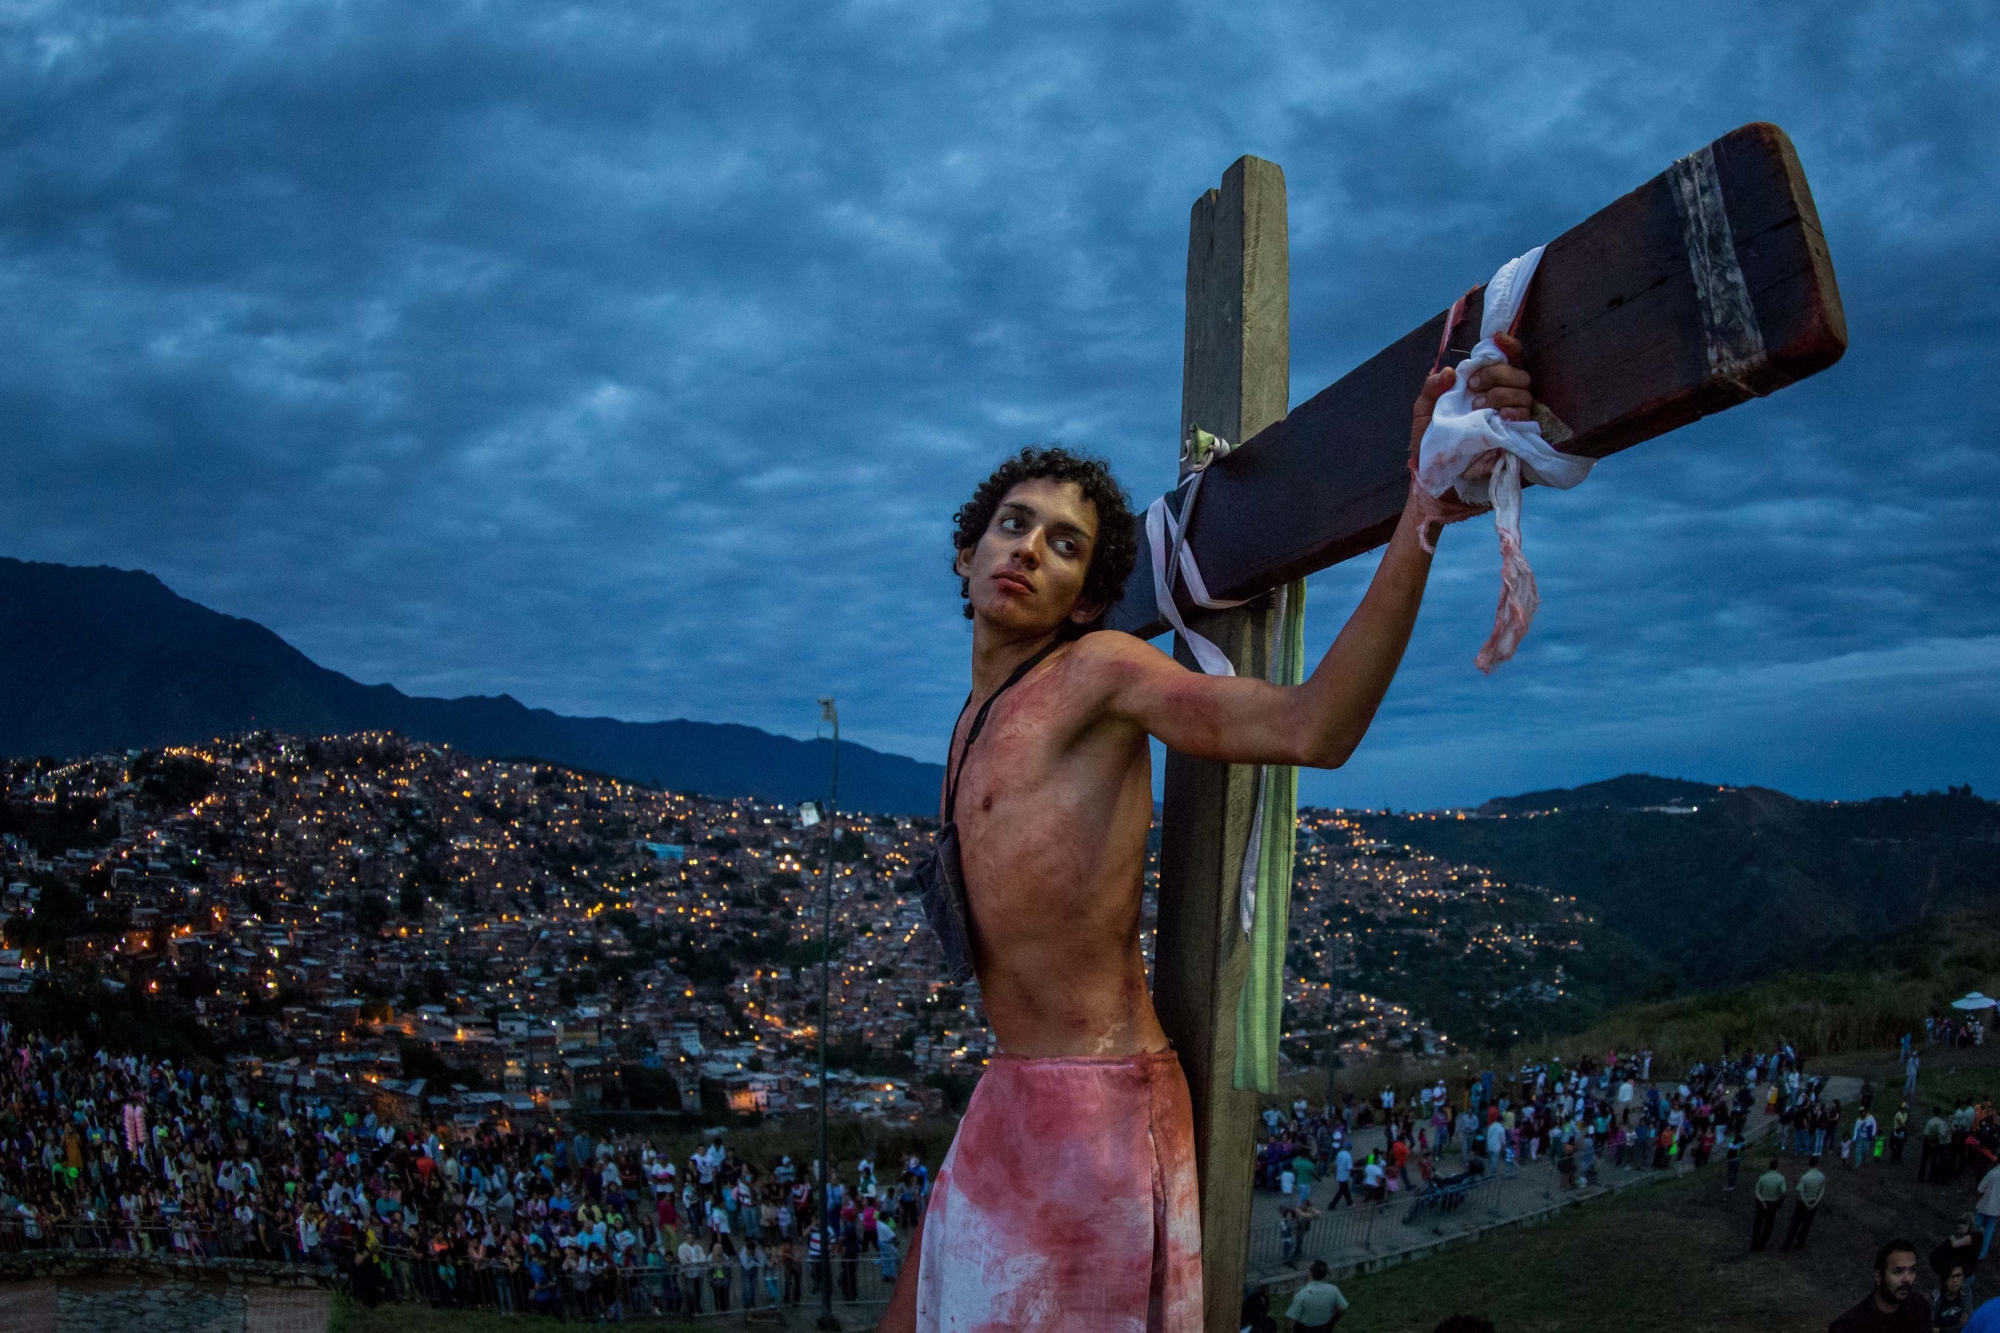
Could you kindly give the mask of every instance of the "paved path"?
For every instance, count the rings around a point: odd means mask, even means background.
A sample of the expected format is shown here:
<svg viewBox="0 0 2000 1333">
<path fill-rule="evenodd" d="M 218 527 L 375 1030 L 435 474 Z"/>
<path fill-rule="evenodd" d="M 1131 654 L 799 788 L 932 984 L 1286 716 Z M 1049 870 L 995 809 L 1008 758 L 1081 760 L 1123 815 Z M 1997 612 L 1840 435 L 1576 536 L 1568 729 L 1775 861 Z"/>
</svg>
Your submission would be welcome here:
<svg viewBox="0 0 2000 1333">
<path fill-rule="evenodd" d="M 1695 1171 L 1690 1161 L 1666 1170 L 1615 1168 L 1602 1155 L 1598 1159 L 1599 1185 L 1565 1190 L 1551 1160 L 1545 1159 L 1493 1176 L 1446 1213 L 1417 1208 L 1414 1196 L 1402 1193 L 1385 1204 L 1325 1211 L 1336 1189 L 1331 1181 L 1318 1182 L 1311 1197 L 1323 1215 L 1312 1223 L 1298 1258 L 1285 1263 L 1277 1240 L 1281 1203 L 1277 1194 L 1259 1190 L 1253 1200 L 1250 1277 L 1277 1286 L 1303 1279 L 1302 1266 L 1313 1259 L 1324 1259 L 1336 1274 L 1418 1257 L 1450 1241 L 1541 1215 L 1555 1208 Z M 1746 1127 L 1745 1181 L 1756 1175 L 1748 1157 L 1777 1130 L 1777 1117 L 1764 1114 L 1761 1103 L 1752 1112 Z M 1836 1076 L 1829 1079 L 1823 1095 L 1851 1105 L 1861 1088 L 1859 1078 Z M 1360 1148 L 1380 1148 L 1384 1134 L 1378 1127 L 1355 1135 Z M 1721 1157 L 1718 1153 L 1706 1171 L 1721 1171 Z M 1456 1155 L 1448 1149 L 1447 1163 Z"/>
</svg>

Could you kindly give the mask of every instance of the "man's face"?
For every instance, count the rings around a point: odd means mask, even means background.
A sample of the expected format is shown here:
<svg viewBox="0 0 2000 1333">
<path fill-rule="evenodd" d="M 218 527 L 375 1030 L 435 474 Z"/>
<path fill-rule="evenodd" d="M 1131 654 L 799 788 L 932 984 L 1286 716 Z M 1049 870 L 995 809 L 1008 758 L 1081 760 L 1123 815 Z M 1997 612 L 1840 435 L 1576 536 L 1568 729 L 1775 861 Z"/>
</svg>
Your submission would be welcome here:
<svg viewBox="0 0 2000 1333">
<path fill-rule="evenodd" d="M 1095 618 L 1104 608 L 1080 600 L 1099 528 L 1096 507 L 1074 483 L 1034 478 L 1011 487 L 973 549 L 959 551 L 956 568 L 968 581 L 969 598 L 976 617 L 1008 631 L 1029 635 L 1049 634 L 1067 620 L 1085 623 Z"/>
<path fill-rule="evenodd" d="M 1889 1255 L 1882 1270 L 1877 1275 L 1878 1296 L 1886 1304 L 1900 1306 L 1911 1294 L 1915 1285 L 1917 1270 L 1917 1256 L 1912 1252 L 1899 1250 Z"/>
</svg>

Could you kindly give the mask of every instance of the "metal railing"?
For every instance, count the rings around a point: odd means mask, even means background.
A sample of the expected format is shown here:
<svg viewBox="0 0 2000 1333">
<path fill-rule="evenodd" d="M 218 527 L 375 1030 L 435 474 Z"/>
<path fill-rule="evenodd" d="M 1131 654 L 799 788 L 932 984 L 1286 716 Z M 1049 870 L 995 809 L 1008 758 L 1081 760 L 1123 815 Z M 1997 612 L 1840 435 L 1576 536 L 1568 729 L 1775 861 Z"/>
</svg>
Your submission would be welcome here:
<svg viewBox="0 0 2000 1333">
<path fill-rule="evenodd" d="M 673 1262 L 621 1264 L 582 1274 L 547 1266 L 539 1284 L 528 1266 L 491 1261 L 474 1264 L 397 1249 L 354 1250 L 343 1246 L 321 1246 L 302 1252 L 292 1233 L 265 1234 L 234 1224 L 92 1222 L 60 1224 L 0 1218 L 0 1254 L 47 1252 L 201 1260 L 256 1260 L 289 1266 L 370 1306 L 391 1303 L 592 1320 L 653 1316 L 700 1317 L 820 1303 L 823 1281 L 832 1285 L 837 1307 L 883 1304 L 893 1292 L 902 1257 L 895 1249 L 865 1251 L 856 1259 L 784 1266 L 774 1255 L 766 1267 L 747 1274 L 734 1259 L 721 1266 L 721 1282 L 714 1267 Z"/>
<path fill-rule="evenodd" d="M 1249 1265 L 1251 1272 L 1276 1272 L 1323 1258 L 1330 1263 L 1343 1256 L 1366 1255 L 1409 1247 L 1416 1240 L 1406 1229 L 1427 1220 L 1456 1215 L 1496 1216 L 1505 1211 L 1506 1194 L 1525 1184 L 1530 1190 L 1541 1187 L 1540 1172 L 1529 1182 L 1517 1168 L 1504 1168 L 1460 1182 L 1422 1186 L 1395 1192 L 1379 1202 L 1330 1209 L 1299 1220 L 1288 1236 L 1283 1224 L 1256 1226 L 1251 1231 Z"/>
<path fill-rule="evenodd" d="M 1382 1202 L 1317 1212 L 1286 1236 L 1283 1224 L 1252 1227 L 1248 1270 L 1254 1274 L 1286 1271 L 1320 1259 L 1336 1266 L 1420 1246 L 1428 1235 L 1445 1235 L 1450 1226 L 1464 1231 L 1513 1215 L 1525 1214 L 1579 1191 L 1622 1187 L 1644 1179 L 1676 1177 L 1698 1169 L 1691 1160 L 1678 1160 L 1663 1169 L 1636 1155 L 1624 1166 L 1615 1165 L 1611 1153 L 1599 1152 L 1586 1180 L 1562 1169 L 1559 1158 L 1545 1157 L 1528 1165 L 1507 1165 L 1455 1185 L 1434 1183 L 1392 1194 Z"/>
<path fill-rule="evenodd" d="M 732 1261 L 718 1270 L 707 1265 L 620 1265 L 587 1275 L 548 1269 L 538 1284 L 527 1267 L 500 1264 L 460 1265 L 424 1256 L 384 1251 L 346 1269 L 343 1285 L 360 1304 L 422 1304 L 439 1309 L 475 1309 L 507 1314 L 547 1315 L 573 1320 L 615 1320 L 651 1316 L 697 1318 L 820 1304 L 821 1280 L 832 1283 L 836 1308 L 882 1304 L 888 1300 L 896 1282 L 872 1255 L 856 1260 L 835 1259 L 830 1265 L 773 1266 L 747 1273 Z"/>
<path fill-rule="evenodd" d="M 0 1255 L 34 1251 L 68 1251 L 200 1259 L 249 1259 L 311 1265 L 315 1260 L 301 1254 L 289 1239 L 266 1244 L 252 1231 L 233 1223 L 217 1224 L 160 1220 L 132 1223 L 123 1219 L 88 1222 L 55 1223 L 18 1218 L 0 1218 Z"/>
</svg>

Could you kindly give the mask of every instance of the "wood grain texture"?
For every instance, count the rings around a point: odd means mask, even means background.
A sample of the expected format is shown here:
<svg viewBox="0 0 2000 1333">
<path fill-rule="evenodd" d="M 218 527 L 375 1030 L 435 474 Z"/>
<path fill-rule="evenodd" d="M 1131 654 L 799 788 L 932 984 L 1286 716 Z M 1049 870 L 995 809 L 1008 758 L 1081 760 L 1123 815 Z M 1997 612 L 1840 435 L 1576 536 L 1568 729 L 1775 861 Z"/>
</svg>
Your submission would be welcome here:
<svg viewBox="0 0 2000 1333">
<path fill-rule="evenodd" d="M 1257 768 L 1212 763 L 1169 752 L 1166 764 L 1154 985 L 1155 1007 L 1187 1074 L 1191 1093 L 1202 1213 L 1206 1330 L 1233 1333 L 1238 1327 L 1250 1221 L 1256 1095 L 1234 1089 L 1236 1010 L 1249 956 L 1238 922 L 1238 883 L 1255 807 Z M 1285 414 L 1289 379 L 1288 272 L 1284 179 L 1277 165 L 1247 156 L 1230 167 L 1221 186 L 1199 199 L 1191 210 L 1182 421 L 1233 439 L 1260 430 Z M 1264 674 L 1274 617 L 1262 598 L 1252 607 L 1202 615 L 1190 626 L 1215 641 L 1239 672 Z"/>
<path fill-rule="evenodd" d="M 1734 381 L 1709 366 L 1702 312 L 1673 190 L 1663 174 L 1548 243 L 1519 328 L 1540 399 L 1571 433 L 1563 450 L 1599 458 L 1818 373 L 1842 356 L 1848 336 L 1832 265 L 1807 183 L 1789 139 L 1776 126 L 1758 123 L 1740 128 L 1711 145 L 1735 250 L 1763 337 L 1765 357 Z M 1248 437 L 1250 442 L 1212 467 L 1187 537 L 1212 595 L 1247 598 L 1369 550 L 1389 539 L 1406 498 L 1410 408 L 1435 355 L 1447 315 L 1441 312 L 1296 409 Z M 1106 620 L 1111 627 L 1151 637 L 1166 630 L 1153 600 L 1148 549 L 1139 525 L 1140 556 L 1123 598 Z M 1461 360 L 1477 337 L 1481 293 L 1475 292 L 1451 343 Z"/>
</svg>

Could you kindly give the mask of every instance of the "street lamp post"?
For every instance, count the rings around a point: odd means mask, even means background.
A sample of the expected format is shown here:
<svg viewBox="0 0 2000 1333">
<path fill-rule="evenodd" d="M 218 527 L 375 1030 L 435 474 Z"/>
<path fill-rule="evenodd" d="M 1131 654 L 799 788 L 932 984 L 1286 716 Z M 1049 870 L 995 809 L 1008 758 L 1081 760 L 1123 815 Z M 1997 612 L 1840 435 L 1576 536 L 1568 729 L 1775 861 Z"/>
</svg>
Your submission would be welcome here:
<svg viewBox="0 0 2000 1333">
<path fill-rule="evenodd" d="M 822 991 L 818 1029 L 819 1081 L 819 1169 L 820 1205 L 817 1223 L 821 1232 L 821 1273 L 822 1310 L 818 1322 L 819 1330 L 839 1330 L 841 1326 L 833 1311 L 833 1232 L 831 1226 L 828 1103 L 827 1033 L 830 1014 L 830 964 L 833 897 L 832 890 L 837 831 L 834 817 L 838 790 L 839 720 L 833 697 L 820 698 L 822 720 L 832 723 L 832 771 L 826 817 L 828 831 L 823 873 Z"/>
</svg>

